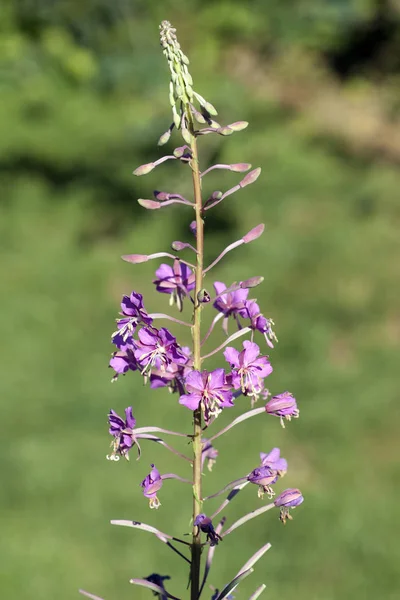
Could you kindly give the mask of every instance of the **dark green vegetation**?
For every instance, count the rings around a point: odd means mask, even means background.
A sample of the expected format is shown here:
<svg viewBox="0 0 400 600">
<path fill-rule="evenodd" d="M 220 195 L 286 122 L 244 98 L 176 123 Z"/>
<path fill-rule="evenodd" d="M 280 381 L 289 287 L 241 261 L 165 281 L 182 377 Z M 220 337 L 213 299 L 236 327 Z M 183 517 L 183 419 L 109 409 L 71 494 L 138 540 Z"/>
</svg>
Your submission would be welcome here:
<svg viewBox="0 0 400 600">
<path fill-rule="evenodd" d="M 190 194 L 190 175 L 183 165 L 168 163 L 140 180 L 130 174 L 137 165 L 162 155 L 154 144 L 170 122 L 167 67 L 158 45 L 158 22 L 166 17 L 176 25 L 198 90 L 218 108 L 221 121 L 249 120 L 250 128 L 226 140 L 206 138 L 199 147 L 204 163 L 247 161 L 264 169 L 259 180 L 212 211 L 206 224 L 208 260 L 259 222 L 266 222 L 267 232 L 258 242 L 232 253 L 211 278 L 229 282 L 257 275 L 266 276 L 256 295 L 266 314 L 274 318 L 280 342 L 270 354 L 274 370 L 269 382 L 273 394 L 288 389 L 297 397 L 302 416 L 282 430 L 274 417 L 246 422 L 216 444 L 221 454 L 213 472 L 205 477 L 205 493 L 211 493 L 258 465 L 258 453 L 279 445 L 290 466 L 282 487 L 300 487 L 306 499 L 285 528 L 271 512 L 229 536 L 219 547 L 210 581 L 220 588 L 266 540 L 273 546 L 236 595 L 245 600 L 261 581 L 268 585 L 264 598 L 311 600 L 398 598 L 399 543 L 396 528 L 398 461 L 399 268 L 400 230 L 399 14 L 394 1 L 378 11 L 373 2 L 342 1 L 162 2 L 139 1 L 19 2 L 3 7 L 0 41 L 0 197 L 2 386 L 1 591 L 9 599 L 70 600 L 81 586 L 109 600 L 152 597 L 144 590 L 131 588 L 127 580 L 157 572 L 171 575 L 170 591 L 184 598 L 186 568 L 168 549 L 145 533 L 109 526 L 109 518 L 136 518 L 178 535 L 189 530 L 189 489 L 175 481 L 166 482 L 161 493 L 162 509 L 150 512 L 138 486 L 153 461 L 162 472 L 175 471 L 187 476 L 186 468 L 157 447 L 144 444 L 141 462 L 109 464 L 106 416 L 110 406 L 119 412 L 132 403 L 139 425 L 156 424 L 171 428 L 190 428 L 190 413 L 163 389 L 151 394 L 133 374 L 111 385 L 107 362 L 112 349 L 109 340 L 121 295 L 135 289 L 144 293 L 148 309 L 167 310 L 167 297 L 156 296 L 151 281 L 155 263 L 134 267 L 119 261 L 120 254 L 166 250 L 171 239 L 189 239 L 190 211 L 176 209 L 149 213 L 135 204 L 138 197 L 148 198 L 153 188 Z M 247 487 L 227 511 L 229 521 L 260 505 L 255 487 Z M 238 176 L 214 172 L 205 183 L 205 192 L 231 187 Z M 223 413 L 216 425 L 226 424 L 237 409 Z"/>
</svg>

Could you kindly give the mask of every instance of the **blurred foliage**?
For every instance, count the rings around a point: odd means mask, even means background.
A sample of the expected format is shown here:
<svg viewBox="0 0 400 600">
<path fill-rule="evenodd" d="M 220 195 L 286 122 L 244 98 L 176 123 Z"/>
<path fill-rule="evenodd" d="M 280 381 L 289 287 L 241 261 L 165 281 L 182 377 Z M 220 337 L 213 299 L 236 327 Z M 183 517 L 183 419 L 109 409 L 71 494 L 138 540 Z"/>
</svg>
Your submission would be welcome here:
<svg viewBox="0 0 400 600">
<path fill-rule="evenodd" d="M 201 145 L 202 163 L 249 161 L 264 168 L 262 178 L 218 207 L 207 219 L 207 260 L 262 220 L 268 231 L 259 241 L 232 253 L 212 277 L 228 282 L 264 274 L 266 281 L 256 292 L 261 305 L 276 322 L 280 342 L 270 355 L 275 370 L 269 381 L 273 394 L 289 388 L 298 399 L 302 417 L 282 431 L 277 420 L 247 422 L 217 444 L 221 454 L 213 472 L 205 477 L 206 494 L 257 466 L 258 453 L 279 444 L 290 465 L 283 487 L 300 486 L 307 500 L 284 529 L 272 513 L 231 535 L 218 549 L 210 581 L 220 588 L 258 547 L 269 540 L 273 546 L 254 574 L 241 585 L 236 597 L 246 599 L 261 581 L 268 585 L 265 595 L 312 600 L 397 599 L 400 554 L 394 524 L 398 475 L 398 371 L 400 330 L 398 260 L 400 247 L 399 160 L 400 4 L 396 1 L 350 0 L 156 1 L 11 0 L 3 2 L 0 35 L 0 226 L 2 297 L 3 486 L 1 492 L 1 587 L 4 597 L 68 600 L 82 587 L 106 598 L 150 598 L 148 591 L 130 589 L 129 578 L 169 572 L 171 592 L 187 598 L 182 563 L 161 544 L 142 533 L 109 526 L 110 518 L 135 518 L 181 535 L 189 529 L 188 491 L 174 481 L 162 488 L 162 509 L 151 514 L 137 486 L 154 460 L 161 471 L 185 471 L 159 448 L 145 447 L 141 463 L 111 465 L 105 459 L 109 442 L 105 417 L 110 407 L 120 412 L 131 402 L 140 425 L 153 424 L 186 429 L 191 417 L 164 389 L 150 395 L 132 375 L 111 386 L 107 362 L 111 349 L 109 339 L 121 295 L 134 288 L 144 293 L 149 310 L 161 310 L 151 282 L 156 265 L 129 266 L 117 259 L 122 253 L 167 250 L 172 239 L 187 239 L 191 214 L 175 210 L 148 214 L 135 203 L 154 188 L 190 194 L 190 178 L 184 165 L 166 164 L 140 180 L 131 176 L 134 167 L 162 155 L 155 142 L 169 124 L 168 73 L 158 43 L 158 23 L 166 17 L 176 26 L 198 90 L 218 107 L 222 123 L 248 119 L 250 128 L 226 140 L 205 138 Z M 230 521 L 259 505 L 255 490 L 244 490 L 226 514 Z M 204 185 L 205 193 L 233 186 L 234 173 L 211 173 Z M 221 425 L 242 410 L 244 404 L 220 416 Z M 344 111 L 346 101 L 354 103 L 351 113 Z"/>
</svg>

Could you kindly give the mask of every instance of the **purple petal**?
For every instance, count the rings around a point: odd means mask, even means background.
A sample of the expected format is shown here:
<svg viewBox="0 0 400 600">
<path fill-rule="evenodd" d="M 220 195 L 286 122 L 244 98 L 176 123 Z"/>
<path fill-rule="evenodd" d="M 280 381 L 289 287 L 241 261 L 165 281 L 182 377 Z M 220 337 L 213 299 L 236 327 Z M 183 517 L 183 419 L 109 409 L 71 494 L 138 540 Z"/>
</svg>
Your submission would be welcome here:
<svg viewBox="0 0 400 600">
<path fill-rule="evenodd" d="M 198 409 L 201 399 L 201 395 L 194 393 L 193 394 L 189 394 L 183 395 L 180 397 L 179 402 L 180 404 L 185 406 L 189 409 L 193 411 Z"/>
<path fill-rule="evenodd" d="M 125 409 L 126 421 L 127 428 L 128 427 L 132 429 L 134 428 L 136 424 L 136 420 L 133 416 L 132 411 L 132 407 L 130 406 Z"/>
<path fill-rule="evenodd" d="M 230 365 L 239 368 L 240 364 L 239 363 L 239 351 L 236 349 L 232 347 L 227 347 L 223 353 L 226 360 Z"/>
</svg>

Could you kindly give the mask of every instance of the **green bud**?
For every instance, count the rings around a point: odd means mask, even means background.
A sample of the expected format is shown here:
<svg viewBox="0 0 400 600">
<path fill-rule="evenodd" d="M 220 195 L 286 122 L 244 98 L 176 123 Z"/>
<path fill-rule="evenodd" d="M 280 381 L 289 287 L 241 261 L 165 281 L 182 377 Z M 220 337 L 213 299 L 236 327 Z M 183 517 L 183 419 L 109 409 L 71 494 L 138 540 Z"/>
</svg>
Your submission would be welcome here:
<svg viewBox="0 0 400 600">
<path fill-rule="evenodd" d="M 154 163 L 149 163 L 140 166 L 133 171 L 133 174 L 137 176 L 141 176 L 146 174 L 153 170 L 155 166 L 154 167 Z"/>
<path fill-rule="evenodd" d="M 158 141 L 158 146 L 162 146 L 166 144 L 169 140 L 171 136 L 171 129 L 168 129 L 165 133 L 161 135 Z"/>
</svg>

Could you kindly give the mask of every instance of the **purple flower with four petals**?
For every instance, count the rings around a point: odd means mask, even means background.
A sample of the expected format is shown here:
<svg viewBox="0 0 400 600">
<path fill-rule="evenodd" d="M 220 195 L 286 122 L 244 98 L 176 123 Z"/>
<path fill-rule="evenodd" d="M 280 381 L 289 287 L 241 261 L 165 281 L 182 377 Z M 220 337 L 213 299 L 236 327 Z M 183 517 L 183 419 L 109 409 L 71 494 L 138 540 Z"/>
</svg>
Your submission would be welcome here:
<svg viewBox="0 0 400 600">
<path fill-rule="evenodd" d="M 287 391 L 271 398 L 267 403 L 265 407 L 266 412 L 270 414 L 275 416 L 280 417 L 280 421 L 283 428 L 285 428 L 284 419 L 288 420 L 290 421 L 292 417 L 297 419 L 299 416 L 299 410 L 297 406 L 296 400 L 290 392 Z"/>
<path fill-rule="evenodd" d="M 124 351 L 128 347 L 134 346 L 132 339 L 138 325 L 138 324 L 151 325 L 152 321 L 144 307 L 143 302 L 143 296 L 134 291 L 128 296 L 124 295 L 122 299 L 121 306 L 123 318 L 121 319 L 117 319 L 117 329 L 112 335 L 112 341 L 119 349 Z"/>
<path fill-rule="evenodd" d="M 258 345 L 247 340 L 243 342 L 244 349 L 240 352 L 232 347 L 228 347 L 224 352 L 225 359 L 230 364 L 232 371 L 230 377 L 235 390 L 241 389 L 243 394 L 252 398 L 252 404 L 257 401 L 258 397 L 264 388 L 264 379 L 272 373 L 273 369 L 267 357 L 263 356 L 259 357 L 260 350 Z"/>
<path fill-rule="evenodd" d="M 196 370 L 190 371 L 185 380 L 185 388 L 188 393 L 181 396 L 178 402 L 193 411 L 201 407 L 204 414 L 204 418 L 207 425 L 209 424 L 212 417 L 217 417 L 224 407 L 233 407 L 233 395 L 230 390 L 230 386 L 226 381 L 225 373 L 224 369 L 216 369 L 210 373 L 206 371 L 200 372 Z"/>
<path fill-rule="evenodd" d="M 115 375 L 113 376 L 112 381 L 116 381 L 119 375 L 124 374 L 129 370 L 135 371 L 139 368 L 132 349 L 128 348 L 127 347 L 126 351 L 120 351 L 114 352 L 110 361 L 109 366 L 115 371 Z"/>
<path fill-rule="evenodd" d="M 177 259 L 172 267 L 166 264 L 161 264 L 156 273 L 157 279 L 152 282 L 156 285 L 157 291 L 170 294 L 170 306 L 177 304 L 179 311 L 181 311 L 183 298 L 190 295 L 190 291 L 194 289 L 195 285 L 195 281 L 193 272 L 187 265 L 182 263 Z"/>
<path fill-rule="evenodd" d="M 113 448 L 111 455 L 107 455 L 107 459 L 116 461 L 119 460 L 118 454 L 129 460 L 129 451 L 135 443 L 135 438 L 133 432 L 133 430 L 136 424 L 136 420 L 133 416 L 132 411 L 132 407 L 127 407 L 125 410 L 125 420 L 120 417 L 115 411 L 111 409 L 108 415 L 109 428 L 109 432 L 114 438 L 110 446 Z"/>
<path fill-rule="evenodd" d="M 143 374 L 147 375 L 154 368 L 162 372 L 166 371 L 167 367 L 173 363 L 180 364 L 185 364 L 188 357 L 184 355 L 177 343 L 175 338 L 165 327 L 158 330 L 153 327 L 147 327 L 139 330 L 138 335 L 138 339 L 135 343 L 136 347 L 134 354 Z"/>
<path fill-rule="evenodd" d="M 240 329 L 240 324 L 238 320 L 238 316 L 241 315 L 245 307 L 245 302 L 247 298 L 249 291 L 248 289 L 241 289 L 223 294 L 223 293 L 227 288 L 225 284 L 221 282 L 214 282 L 214 288 L 218 298 L 214 301 L 213 305 L 218 311 L 224 315 L 223 324 L 223 328 L 226 333 L 228 333 L 228 320 L 230 316 L 234 317 Z"/>
<path fill-rule="evenodd" d="M 161 504 L 157 496 L 157 493 L 161 488 L 163 484 L 162 477 L 157 469 L 154 464 L 151 464 L 151 471 L 146 477 L 140 484 L 143 489 L 143 493 L 146 498 L 149 498 L 149 504 L 150 508 L 158 509 L 161 505 Z"/>
</svg>

